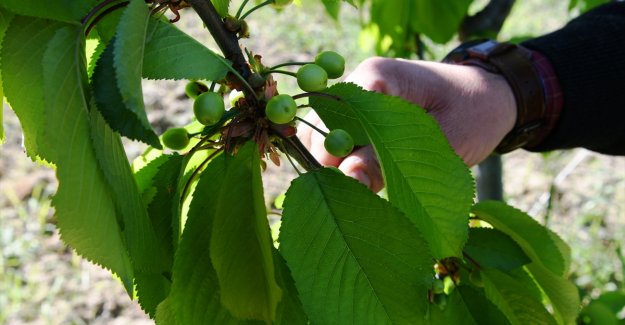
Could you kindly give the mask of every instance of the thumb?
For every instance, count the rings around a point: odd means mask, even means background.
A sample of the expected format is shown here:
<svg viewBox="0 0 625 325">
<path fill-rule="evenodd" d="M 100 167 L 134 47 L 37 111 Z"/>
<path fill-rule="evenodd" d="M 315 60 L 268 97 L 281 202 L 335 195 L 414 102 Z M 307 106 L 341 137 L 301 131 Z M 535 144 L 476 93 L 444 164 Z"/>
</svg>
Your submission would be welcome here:
<svg viewBox="0 0 625 325">
<path fill-rule="evenodd" d="M 372 146 L 366 146 L 355 151 L 343 160 L 338 167 L 345 174 L 356 179 L 365 185 L 369 187 L 372 191 L 377 192 L 381 190 L 384 186 L 383 176 L 382 175 L 380 166 Z"/>
</svg>

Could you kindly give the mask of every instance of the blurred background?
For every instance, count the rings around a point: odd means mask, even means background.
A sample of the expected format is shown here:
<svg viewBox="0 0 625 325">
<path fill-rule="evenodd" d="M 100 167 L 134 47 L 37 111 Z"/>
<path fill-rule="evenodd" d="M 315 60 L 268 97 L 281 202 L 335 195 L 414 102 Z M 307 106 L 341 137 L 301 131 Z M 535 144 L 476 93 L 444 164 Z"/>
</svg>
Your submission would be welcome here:
<svg viewBox="0 0 625 325">
<path fill-rule="evenodd" d="M 135 302 L 131 301 L 120 283 L 107 272 L 78 257 L 60 241 L 50 201 L 57 184 L 52 170 L 29 160 L 23 151 L 19 122 L 6 103 L 3 110 L 6 141 L 0 148 L 0 246 L 2 253 L 0 260 L 0 324 L 152 324 Z M 503 179 L 505 198 L 508 203 L 527 212 L 562 236 L 572 249 L 573 259 L 572 276 L 586 304 L 604 292 L 623 290 L 625 277 L 625 170 L 625 158 L 611 157 L 580 149 L 544 154 L 534 154 L 519 150 L 503 156 Z M 332 19 L 319 1 L 306 1 L 300 6 L 291 6 L 280 12 L 265 7 L 247 18 L 252 36 L 242 44 L 255 53 L 262 55 L 264 64 L 272 65 L 288 61 L 309 61 L 321 50 L 329 49 L 338 51 L 347 58 L 347 71 L 352 70 L 361 60 L 376 54 L 367 34 L 361 34 L 361 19 L 369 13 L 343 4 L 338 22 Z M 547 0 L 525 0 L 516 2 L 499 35 L 500 40 L 541 35 L 557 29 L 584 10 L 583 6 L 570 6 L 569 1 Z M 145 81 L 144 94 L 150 120 L 159 134 L 169 127 L 185 125 L 192 120 L 192 103 L 184 94 L 184 81 Z M 264 175 L 268 206 L 284 191 L 295 174 L 286 161 L 281 168 L 271 167 Z M 212 48 L 209 34 L 195 15 L 187 10 L 176 25 Z M 459 42 L 453 40 L 445 45 L 437 45 L 427 41 L 426 59 L 439 60 Z M 279 89 L 283 93 L 296 93 L 295 82 L 278 76 Z M 128 156 L 131 160 L 145 150 L 145 146 L 135 142 L 126 142 Z M 487 1 L 475 0 L 469 13 L 480 11 Z M 234 1 L 230 10 L 235 11 L 240 1 Z"/>
</svg>

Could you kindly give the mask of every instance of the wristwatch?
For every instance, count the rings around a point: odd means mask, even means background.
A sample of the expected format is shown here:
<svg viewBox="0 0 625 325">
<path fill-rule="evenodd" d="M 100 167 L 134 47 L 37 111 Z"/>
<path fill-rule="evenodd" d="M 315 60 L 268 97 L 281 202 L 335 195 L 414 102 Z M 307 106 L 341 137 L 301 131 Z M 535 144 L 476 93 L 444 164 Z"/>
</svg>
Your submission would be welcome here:
<svg viewBox="0 0 625 325">
<path fill-rule="evenodd" d="M 534 68 L 531 60 L 532 52 L 524 47 L 509 43 L 501 43 L 491 40 L 476 40 L 464 43 L 452 51 L 444 58 L 442 62 L 464 65 L 478 66 L 492 73 L 500 74 L 506 79 L 512 90 L 516 101 L 517 117 L 514 127 L 504 138 L 494 151 L 498 153 L 506 153 L 523 146 L 533 146 L 540 140 L 539 131 L 545 123 L 544 117 L 546 112 L 545 93 L 539 74 Z"/>
</svg>

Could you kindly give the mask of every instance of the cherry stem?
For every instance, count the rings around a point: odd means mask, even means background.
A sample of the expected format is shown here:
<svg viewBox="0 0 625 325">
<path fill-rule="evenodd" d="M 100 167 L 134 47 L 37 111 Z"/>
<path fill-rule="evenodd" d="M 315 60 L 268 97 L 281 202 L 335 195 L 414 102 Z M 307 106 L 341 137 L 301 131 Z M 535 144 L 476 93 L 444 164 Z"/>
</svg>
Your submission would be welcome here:
<svg viewBox="0 0 625 325">
<path fill-rule="evenodd" d="M 110 13 L 120 8 L 122 8 L 128 5 L 130 1 L 126 1 L 119 3 L 112 6 L 108 8 L 100 13 L 90 22 L 85 31 L 85 36 L 88 36 L 90 32 L 100 20 Z M 83 20 L 83 25 L 91 18 L 86 16 Z M 98 8 L 101 9 L 102 7 Z"/>
<path fill-rule="evenodd" d="M 297 116 L 295 116 L 295 119 L 307 125 L 324 136 L 325 137 L 329 136 L 328 135 L 328 133 L 320 129 L 304 119 L 301 118 Z"/>
<path fill-rule="evenodd" d="M 284 147 L 282 143 L 280 143 L 280 148 L 284 153 L 291 165 L 297 173 L 298 175 L 302 175 L 301 171 L 297 168 L 290 155 L 286 153 L 286 149 Z"/>
<path fill-rule="evenodd" d="M 193 172 L 189 178 L 190 179 L 186 182 L 180 197 L 181 199 L 181 203 L 184 201 L 191 184 L 194 180 L 198 173 L 204 168 L 206 164 L 224 150 L 222 146 L 221 148 L 217 149 L 212 153 L 204 160 L 202 162 Z M 197 146 L 193 148 L 195 149 Z"/>
<path fill-rule="evenodd" d="M 258 9 L 259 9 L 269 4 L 271 4 L 275 2 L 275 0 L 268 0 L 252 8 L 244 14 L 238 19 L 242 20 L 245 19 L 245 18 Z"/>
<path fill-rule="evenodd" d="M 294 77 L 297 77 L 297 74 L 293 72 L 282 70 L 277 70 L 271 69 L 267 71 L 266 71 L 262 74 L 266 75 L 265 74 L 275 73 L 287 75 Z"/>
<path fill-rule="evenodd" d="M 279 64 L 272 67 L 269 69 L 272 70 L 277 69 L 282 67 L 291 66 L 301 66 L 307 64 L 312 64 L 315 62 L 288 62 L 280 64 Z"/>
<path fill-rule="evenodd" d="M 463 250 L 463 256 L 473 264 L 478 268 L 476 269 L 481 269 L 481 266 L 470 256 L 465 252 Z"/>
<path fill-rule="evenodd" d="M 81 20 L 81 24 L 85 25 L 85 24 L 103 8 L 109 4 L 119 0 L 106 0 L 104 1 L 103 1 L 97 5 L 86 14 Z"/>
<path fill-rule="evenodd" d="M 308 93 L 297 94 L 299 95 L 292 96 L 294 100 L 300 99 L 301 98 L 318 96 L 316 97 L 324 97 L 336 100 L 337 101 L 342 101 L 342 98 L 337 96 L 325 93 L 319 92 L 306 92 Z"/>
<path fill-rule="evenodd" d="M 235 16 L 235 18 L 239 19 L 240 16 L 244 8 L 247 4 L 250 1 L 248 0 L 244 0 L 242 4 L 240 6 Z"/>
</svg>

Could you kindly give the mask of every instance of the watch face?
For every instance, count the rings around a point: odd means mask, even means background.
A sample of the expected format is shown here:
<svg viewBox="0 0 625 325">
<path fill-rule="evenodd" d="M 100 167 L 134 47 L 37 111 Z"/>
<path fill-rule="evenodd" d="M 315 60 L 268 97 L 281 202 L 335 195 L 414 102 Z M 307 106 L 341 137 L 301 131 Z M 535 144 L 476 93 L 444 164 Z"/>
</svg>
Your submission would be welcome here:
<svg viewBox="0 0 625 325">
<path fill-rule="evenodd" d="M 469 53 L 472 47 L 479 46 L 484 43 L 493 42 L 495 46 L 497 43 L 491 40 L 483 39 L 478 39 L 476 40 L 472 40 L 461 44 L 449 53 L 443 58 L 442 62 L 458 62 L 463 61 L 471 57 L 476 57 Z"/>
<path fill-rule="evenodd" d="M 468 48 L 467 51 L 468 52 L 470 57 L 474 57 L 482 59 L 486 59 L 492 52 L 495 47 L 499 44 L 495 41 L 491 40 L 486 40 L 488 41 L 485 41 L 475 45 Z"/>
</svg>

